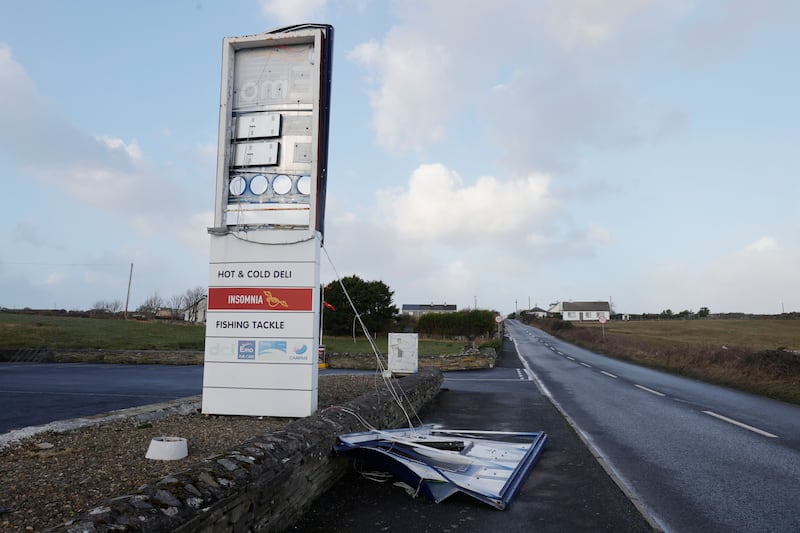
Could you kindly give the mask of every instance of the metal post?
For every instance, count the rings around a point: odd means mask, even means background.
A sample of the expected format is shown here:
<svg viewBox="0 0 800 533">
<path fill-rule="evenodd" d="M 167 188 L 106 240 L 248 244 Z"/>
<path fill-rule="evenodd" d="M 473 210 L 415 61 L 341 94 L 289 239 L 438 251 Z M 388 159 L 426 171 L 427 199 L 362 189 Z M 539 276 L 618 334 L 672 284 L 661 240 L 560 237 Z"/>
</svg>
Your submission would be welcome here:
<svg viewBox="0 0 800 533">
<path fill-rule="evenodd" d="M 129 278 L 128 283 L 126 299 L 124 315 L 124 319 L 127 320 L 129 300 L 130 296 L 131 283 L 132 279 L 133 263 L 131 263 L 130 266 Z"/>
</svg>

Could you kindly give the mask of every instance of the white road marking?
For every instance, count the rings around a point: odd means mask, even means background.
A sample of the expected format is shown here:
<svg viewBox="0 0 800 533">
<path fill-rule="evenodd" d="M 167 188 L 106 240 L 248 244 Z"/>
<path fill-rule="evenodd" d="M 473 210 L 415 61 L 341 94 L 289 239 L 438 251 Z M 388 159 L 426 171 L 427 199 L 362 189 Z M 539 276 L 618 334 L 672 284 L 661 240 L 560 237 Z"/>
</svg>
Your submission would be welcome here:
<svg viewBox="0 0 800 533">
<path fill-rule="evenodd" d="M 520 369 L 518 368 L 516 369 L 518 376 L 519 379 L 525 381 L 531 381 L 530 375 L 529 375 L 525 369 Z"/>
<path fill-rule="evenodd" d="M 665 394 L 646 387 L 638 384 L 634 384 L 634 386 L 650 393 L 656 395 L 663 397 L 665 396 Z"/>
<path fill-rule="evenodd" d="M 5 389 L 0 391 L 0 394 L 31 395 L 40 395 L 44 394 L 51 395 L 95 397 L 112 397 L 135 398 L 163 398 L 163 395 L 141 394 L 107 393 L 80 392 L 60 391 L 33 391 Z"/>
<path fill-rule="evenodd" d="M 606 371 L 602 370 L 601 369 L 601 373 L 610 377 L 616 379 L 619 377 L 615 375 Z"/>
<path fill-rule="evenodd" d="M 495 381 L 499 382 L 512 381 L 531 381 L 530 379 L 526 379 L 519 377 L 501 378 L 453 378 L 445 377 L 444 379 L 445 381 L 468 382 L 486 382 Z"/>
<path fill-rule="evenodd" d="M 581 365 L 586 367 L 588 368 L 592 368 L 592 366 L 586 363 L 582 362 L 580 362 Z"/>
<path fill-rule="evenodd" d="M 727 417 L 710 411 L 701 411 L 704 413 L 719 419 L 764 436 L 771 438 L 779 438 L 778 436 L 765 431 L 746 424 Z"/>
<path fill-rule="evenodd" d="M 571 357 L 572 356 L 567 356 L 567 358 L 573 361 L 575 361 L 575 358 Z"/>
</svg>

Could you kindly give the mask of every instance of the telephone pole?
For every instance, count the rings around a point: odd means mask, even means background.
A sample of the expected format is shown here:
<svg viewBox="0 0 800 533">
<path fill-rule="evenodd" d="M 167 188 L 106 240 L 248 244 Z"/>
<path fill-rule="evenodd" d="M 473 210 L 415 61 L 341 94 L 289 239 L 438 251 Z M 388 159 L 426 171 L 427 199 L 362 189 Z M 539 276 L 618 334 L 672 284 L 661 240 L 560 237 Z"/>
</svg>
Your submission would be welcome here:
<svg viewBox="0 0 800 533">
<path fill-rule="evenodd" d="M 128 283 L 124 315 L 124 319 L 127 320 L 130 294 L 132 277 L 133 267 L 133 263 L 131 263 L 130 266 L 129 278 Z"/>
</svg>

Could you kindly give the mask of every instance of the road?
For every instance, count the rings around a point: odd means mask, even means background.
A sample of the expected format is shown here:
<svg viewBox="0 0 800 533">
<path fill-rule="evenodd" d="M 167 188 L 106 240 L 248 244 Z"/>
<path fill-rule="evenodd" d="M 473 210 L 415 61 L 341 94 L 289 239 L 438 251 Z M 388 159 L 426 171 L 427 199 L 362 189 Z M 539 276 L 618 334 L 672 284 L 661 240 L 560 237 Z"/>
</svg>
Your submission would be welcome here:
<svg viewBox="0 0 800 533">
<path fill-rule="evenodd" d="M 337 531 L 363 531 L 433 533 L 447 532 L 494 533 L 538 533 L 589 532 L 641 533 L 653 530 L 615 483 L 609 477 L 573 430 L 525 372 L 511 342 L 506 341 L 493 369 L 445 372 L 441 392 L 419 414 L 422 422 L 436 424 L 452 429 L 473 429 L 507 431 L 546 431 L 547 439 L 544 451 L 517 495 L 502 512 L 459 493 L 438 504 L 421 497 L 413 498 L 404 490 L 391 483 L 376 483 L 352 469 L 327 493 L 318 499 L 290 531 L 317 533 Z"/>
<path fill-rule="evenodd" d="M 44 424 L 55 421 L 93 415 L 119 409 L 144 405 L 200 394 L 202 390 L 202 366 L 89 364 L 72 363 L 65 364 L 3 363 L 0 368 L 0 433 L 28 426 Z"/>
<path fill-rule="evenodd" d="M 800 407 L 747 394 L 656 371 L 606 357 L 564 342 L 540 330 L 509 320 L 505 324 L 524 362 L 548 395 L 570 419 L 625 488 L 665 531 L 743 532 L 762 531 L 800 532 Z"/>
</svg>

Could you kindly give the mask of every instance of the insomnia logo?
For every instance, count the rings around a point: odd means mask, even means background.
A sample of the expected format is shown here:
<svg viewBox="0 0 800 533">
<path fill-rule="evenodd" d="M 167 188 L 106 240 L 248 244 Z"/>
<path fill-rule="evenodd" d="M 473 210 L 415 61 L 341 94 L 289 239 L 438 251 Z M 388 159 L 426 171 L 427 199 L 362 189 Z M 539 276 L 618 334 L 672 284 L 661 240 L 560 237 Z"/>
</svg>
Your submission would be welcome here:
<svg viewBox="0 0 800 533">
<path fill-rule="evenodd" d="M 237 358 L 247 360 L 254 360 L 256 351 L 256 344 L 255 340 L 238 340 L 238 347 Z"/>
</svg>

